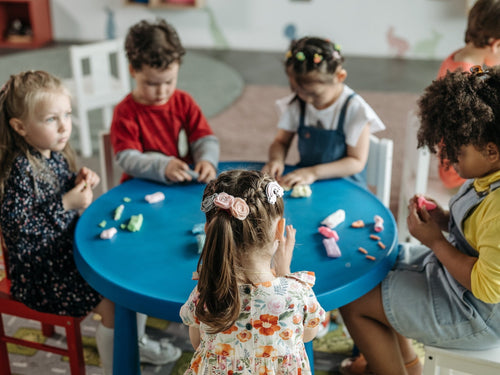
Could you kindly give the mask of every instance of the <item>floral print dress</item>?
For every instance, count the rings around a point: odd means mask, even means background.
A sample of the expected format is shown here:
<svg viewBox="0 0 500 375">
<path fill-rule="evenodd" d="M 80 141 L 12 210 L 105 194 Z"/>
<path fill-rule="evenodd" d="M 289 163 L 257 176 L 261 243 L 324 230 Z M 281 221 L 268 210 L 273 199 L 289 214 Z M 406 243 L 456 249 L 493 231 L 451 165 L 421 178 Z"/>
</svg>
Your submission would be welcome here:
<svg viewBox="0 0 500 375">
<path fill-rule="evenodd" d="M 185 374 L 271 374 L 275 375 L 296 374 L 311 374 L 310 366 L 303 342 L 304 327 L 311 328 L 318 326 L 325 316 L 325 312 L 318 302 L 312 288 L 315 281 L 315 274 L 303 271 L 287 275 L 268 282 L 251 285 L 240 285 L 241 311 L 237 321 L 228 330 L 214 334 L 207 333 L 207 325 L 199 322 L 195 315 L 196 306 L 199 296 L 197 288 L 193 290 L 188 300 L 181 309 L 180 314 L 184 324 L 200 328 L 201 341 Z"/>
<path fill-rule="evenodd" d="M 0 225 L 8 252 L 9 268 L 11 283 L 11 293 L 13 298 L 38 311 L 78 317 L 87 315 L 103 298 L 87 284 L 76 268 L 73 256 L 73 236 L 78 214 L 77 210 L 64 211 L 62 200 L 63 195 L 75 186 L 75 173 L 71 172 L 66 160 L 61 153 L 53 152 L 50 159 L 45 158 L 38 152 L 31 148 L 31 152 L 39 161 L 42 168 L 36 172 L 25 156 L 18 156 L 15 160 L 4 188 L 4 195 L 0 208 Z"/>
</svg>

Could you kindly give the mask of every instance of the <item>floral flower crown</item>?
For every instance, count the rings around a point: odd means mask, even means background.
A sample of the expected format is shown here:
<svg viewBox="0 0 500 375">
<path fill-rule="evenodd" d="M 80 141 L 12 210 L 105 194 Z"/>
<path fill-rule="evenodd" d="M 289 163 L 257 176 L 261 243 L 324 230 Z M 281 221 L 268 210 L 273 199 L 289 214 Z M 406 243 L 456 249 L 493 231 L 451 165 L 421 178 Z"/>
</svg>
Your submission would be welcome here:
<svg viewBox="0 0 500 375">
<path fill-rule="evenodd" d="M 241 198 L 233 196 L 224 192 L 219 193 L 215 193 L 205 198 L 201 204 L 201 211 L 207 212 L 216 207 L 218 207 L 231 213 L 232 216 L 239 220 L 245 220 L 249 213 L 249 207 L 245 200 Z M 275 180 L 266 185 L 266 193 L 267 199 L 270 204 L 275 204 L 278 197 L 282 197 L 284 193 L 283 189 Z"/>
</svg>

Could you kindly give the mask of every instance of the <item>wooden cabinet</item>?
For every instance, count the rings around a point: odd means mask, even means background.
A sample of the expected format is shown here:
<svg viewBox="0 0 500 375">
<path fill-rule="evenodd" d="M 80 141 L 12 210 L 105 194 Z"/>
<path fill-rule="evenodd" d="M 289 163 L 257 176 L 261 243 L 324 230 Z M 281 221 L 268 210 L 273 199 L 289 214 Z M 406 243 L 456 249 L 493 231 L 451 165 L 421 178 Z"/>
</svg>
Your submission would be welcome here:
<svg viewBox="0 0 500 375">
<path fill-rule="evenodd" d="M 37 48 L 53 40 L 50 13 L 50 5 L 49 0 L 0 0 L 0 48 Z"/>
<path fill-rule="evenodd" d="M 144 5 L 153 8 L 176 8 L 180 9 L 201 7 L 204 3 L 204 0 L 125 0 L 126 5 Z"/>
</svg>

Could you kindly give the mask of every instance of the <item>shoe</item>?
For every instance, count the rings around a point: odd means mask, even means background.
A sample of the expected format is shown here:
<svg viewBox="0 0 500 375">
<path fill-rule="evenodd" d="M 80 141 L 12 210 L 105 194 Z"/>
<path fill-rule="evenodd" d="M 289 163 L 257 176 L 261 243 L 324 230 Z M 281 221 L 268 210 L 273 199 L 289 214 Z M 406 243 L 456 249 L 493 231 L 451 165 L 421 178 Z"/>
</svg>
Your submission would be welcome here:
<svg viewBox="0 0 500 375">
<path fill-rule="evenodd" d="M 138 341 L 140 360 L 140 362 L 145 363 L 156 365 L 164 365 L 168 363 L 176 361 L 180 357 L 182 353 L 180 348 L 176 347 L 167 341 L 160 342 L 152 340 L 146 334 Z"/>
</svg>

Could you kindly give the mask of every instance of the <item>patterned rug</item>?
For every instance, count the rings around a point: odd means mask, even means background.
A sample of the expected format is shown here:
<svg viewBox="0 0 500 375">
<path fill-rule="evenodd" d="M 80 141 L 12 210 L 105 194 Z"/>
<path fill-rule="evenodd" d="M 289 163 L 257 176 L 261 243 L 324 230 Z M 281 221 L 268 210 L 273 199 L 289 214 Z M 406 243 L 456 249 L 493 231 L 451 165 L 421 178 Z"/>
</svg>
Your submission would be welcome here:
<svg viewBox="0 0 500 375">
<path fill-rule="evenodd" d="M 322 337 L 313 341 L 313 346 L 315 354 L 315 375 L 331 375 L 338 374 L 338 366 L 343 359 L 351 355 L 353 348 L 353 341 L 345 334 L 344 326 L 338 317 L 338 313 L 334 310 L 329 332 Z M 187 328 L 182 324 L 149 317 L 147 323 L 147 334 L 156 339 L 167 337 L 175 345 L 180 347 L 183 352 L 180 358 L 175 362 L 163 366 L 141 365 L 141 371 L 143 375 L 182 375 L 188 367 L 193 354 L 193 350 L 189 341 Z M 9 358 L 13 375 L 28 375 L 70 374 L 68 358 L 45 352 L 8 343 Z M 8 316 L 4 316 L 4 321 L 7 333 L 20 338 L 29 338 L 35 342 L 66 345 L 64 332 L 60 327 L 56 327 L 56 332 L 53 337 L 45 338 L 36 322 Z M 91 315 L 82 322 L 82 336 L 87 375 L 102 375 L 94 336 L 99 317 L 95 315 Z M 415 347 L 422 361 L 424 356 L 423 346 L 415 342 Z"/>
</svg>

